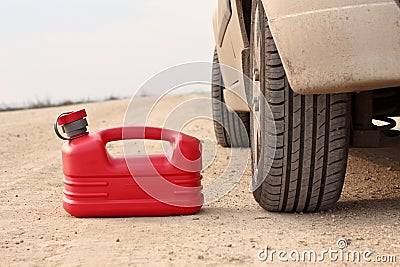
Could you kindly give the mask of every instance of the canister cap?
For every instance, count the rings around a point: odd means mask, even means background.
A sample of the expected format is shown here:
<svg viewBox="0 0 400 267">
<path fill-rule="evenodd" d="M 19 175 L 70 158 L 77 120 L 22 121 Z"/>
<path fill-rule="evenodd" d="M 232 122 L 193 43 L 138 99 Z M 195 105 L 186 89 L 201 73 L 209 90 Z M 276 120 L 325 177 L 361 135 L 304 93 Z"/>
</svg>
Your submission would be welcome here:
<svg viewBox="0 0 400 267">
<path fill-rule="evenodd" d="M 71 140 L 79 138 L 84 136 L 88 134 L 87 128 L 88 124 L 86 119 L 87 115 L 85 108 L 81 110 L 72 112 L 67 112 L 63 113 L 57 117 L 54 127 L 55 132 L 58 137 L 63 140 Z M 66 137 L 62 136 L 58 130 L 58 126 L 61 126 L 62 130 L 68 136 Z"/>
<path fill-rule="evenodd" d="M 77 111 L 60 116 L 57 121 L 58 125 L 62 126 L 68 124 L 82 119 L 88 116 L 87 115 L 85 108 L 81 110 Z"/>
</svg>

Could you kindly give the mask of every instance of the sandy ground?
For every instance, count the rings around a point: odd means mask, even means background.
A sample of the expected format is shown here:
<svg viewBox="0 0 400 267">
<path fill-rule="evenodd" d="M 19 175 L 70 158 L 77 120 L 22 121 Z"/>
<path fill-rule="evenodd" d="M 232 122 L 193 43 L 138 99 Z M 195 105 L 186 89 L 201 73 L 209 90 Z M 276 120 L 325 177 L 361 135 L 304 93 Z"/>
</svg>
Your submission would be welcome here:
<svg viewBox="0 0 400 267">
<path fill-rule="evenodd" d="M 52 123 L 60 112 L 77 109 L 81 106 L 76 106 L 0 113 L 0 152 L 1 156 L 0 167 L 0 266 L 32 266 L 155 265 L 179 266 L 190 265 L 265 265 L 271 261 L 262 262 L 257 259 L 259 251 L 267 246 L 274 250 L 314 250 L 318 252 L 330 248 L 337 249 L 336 240 L 346 238 L 349 243 L 348 250 L 373 250 L 372 261 L 377 256 L 397 255 L 397 266 L 400 262 L 400 154 L 398 148 L 384 149 L 351 149 L 344 190 L 338 206 L 330 211 L 311 214 L 283 214 L 266 212 L 259 207 L 247 189 L 251 175 L 248 167 L 237 186 L 220 200 L 205 207 L 196 215 L 155 218 L 76 219 L 67 214 L 62 207 L 61 141 L 53 134 Z M 91 131 L 122 124 L 128 100 L 86 104 Z M 219 175 L 229 160 L 229 150 L 218 148 L 216 160 L 203 171 L 205 183 Z M 153 123 L 159 125 L 170 109 L 182 101 L 196 96 L 176 96 L 167 98 L 158 107 Z M 204 120 L 187 127 L 186 131 L 200 138 L 213 138 L 212 122 Z M 152 102 L 144 99 L 134 103 L 139 109 Z M 341 261 L 333 263 L 328 258 L 325 263 L 331 265 L 347 265 Z M 273 264 L 279 263 L 275 256 Z"/>
</svg>

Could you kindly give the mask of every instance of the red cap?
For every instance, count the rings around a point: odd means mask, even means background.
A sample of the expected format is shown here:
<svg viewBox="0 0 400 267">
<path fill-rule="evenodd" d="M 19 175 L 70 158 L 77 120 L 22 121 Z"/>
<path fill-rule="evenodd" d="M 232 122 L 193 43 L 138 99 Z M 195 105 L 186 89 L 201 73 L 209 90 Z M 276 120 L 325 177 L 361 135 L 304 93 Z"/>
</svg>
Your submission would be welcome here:
<svg viewBox="0 0 400 267">
<path fill-rule="evenodd" d="M 64 116 L 59 117 L 57 121 L 60 126 L 82 119 L 86 117 L 87 117 L 87 113 L 86 113 L 85 109 L 83 109 L 78 111 L 63 115 Z"/>
</svg>

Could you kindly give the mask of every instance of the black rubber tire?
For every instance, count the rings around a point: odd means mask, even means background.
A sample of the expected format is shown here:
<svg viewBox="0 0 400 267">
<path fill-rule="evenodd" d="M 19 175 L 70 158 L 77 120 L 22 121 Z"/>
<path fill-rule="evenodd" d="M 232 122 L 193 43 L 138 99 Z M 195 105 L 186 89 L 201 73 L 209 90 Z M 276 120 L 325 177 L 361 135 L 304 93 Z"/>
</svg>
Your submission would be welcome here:
<svg viewBox="0 0 400 267">
<path fill-rule="evenodd" d="M 224 147 L 249 147 L 249 139 L 248 135 L 250 127 L 250 117 L 248 112 L 232 112 L 228 110 L 225 104 L 223 93 L 224 88 L 217 51 L 215 50 L 213 59 L 212 80 L 212 105 L 214 121 L 214 128 L 215 134 L 218 144 Z"/>
<path fill-rule="evenodd" d="M 260 206 L 269 211 L 292 212 L 312 212 L 331 208 L 340 198 L 346 170 L 350 131 L 351 105 L 351 94 L 301 95 L 293 92 L 288 82 L 282 62 L 269 28 L 268 23 L 261 1 L 256 0 L 253 6 L 253 22 L 258 7 L 260 16 L 262 48 L 261 65 L 261 89 L 272 112 L 272 117 L 261 113 L 260 131 L 262 136 L 261 149 L 272 164 L 271 169 L 259 171 L 260 178 L 265 179 L 261 185 L 253 194 Z M 276 149 L 274 154 L 270 144 L 271 136 L 268 137 L 268 127 L 272 122 L 276 125 Z M 265 111 L 265 107 L 260 109 Z"/>
</svg>

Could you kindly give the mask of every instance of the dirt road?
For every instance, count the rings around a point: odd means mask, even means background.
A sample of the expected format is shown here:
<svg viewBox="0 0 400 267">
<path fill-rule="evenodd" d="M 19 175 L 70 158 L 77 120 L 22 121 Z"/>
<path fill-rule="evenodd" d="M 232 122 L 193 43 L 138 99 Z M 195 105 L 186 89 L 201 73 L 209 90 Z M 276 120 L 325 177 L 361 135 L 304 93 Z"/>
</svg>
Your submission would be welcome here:
<svg viewBox="0 0 400 267">
<path fill-rule="evenodd" d="M 244 176 L 233 190 L 218 201 L 204 207 L 197 215 L 159 218 L 76 219 L 68 215 L 62 207 L 61 141 L 54 136 L 52 122 L 59 113 L 81 107 L 77 106 L 8 112 L 0 113 L 0 152 L 1 156 L 0 167 L 0 260 L 0 266 L 52 266 L 155 265 L 191 266 L 202 265 L 265 265 L 271 261 L 270 256 L 265 263 L 258 260 L 273 250 L 284 250 L 288 253 L 293 250 L 313 250 L 319 253 L 330 248 L 338 250 L 336 241 L 344 237 L 348 243 L 346 250 L 359 251 L 372 250 L 370 259 L 374 261 L 392 255 L 397 257 L 397 265 L 400 265 L 400 154 L 398 148 L 386 149 L 352 149 L 350 155 L 344 190 L 338 206 L 330 211 L 311 214 L 283 214 L 266 212 L 259 207 L 247 189 L 251 177 L 249 167 L 245 172 Z M 107 102 L 85 104 L 88 111 L 91 131 L 122 124 L 128 100 Z M 215 162 L 203 171 L 205 182 L 219 174 L 229 160 L 229 150 L 219 148 Z M 171 108 L 181 101 L 195 96 L 176 96 L 167 98 L 160 105 L 153 123 L 158 125 Z M 212 122 L 203 120 L 187 128 L 187 132 L 201 138 L 213 138 Z M 324 263 L 331 265 L 346 264 L 346 260 L 333 262 L 326 256 Z M 139 109 L 150 103 L 144 99 L 135 103 Z M 275 254 L 273 261 L 276 265 L 280 262 Z M 261 251 L 267 246 L 269 251 Z"/>
</svg>

